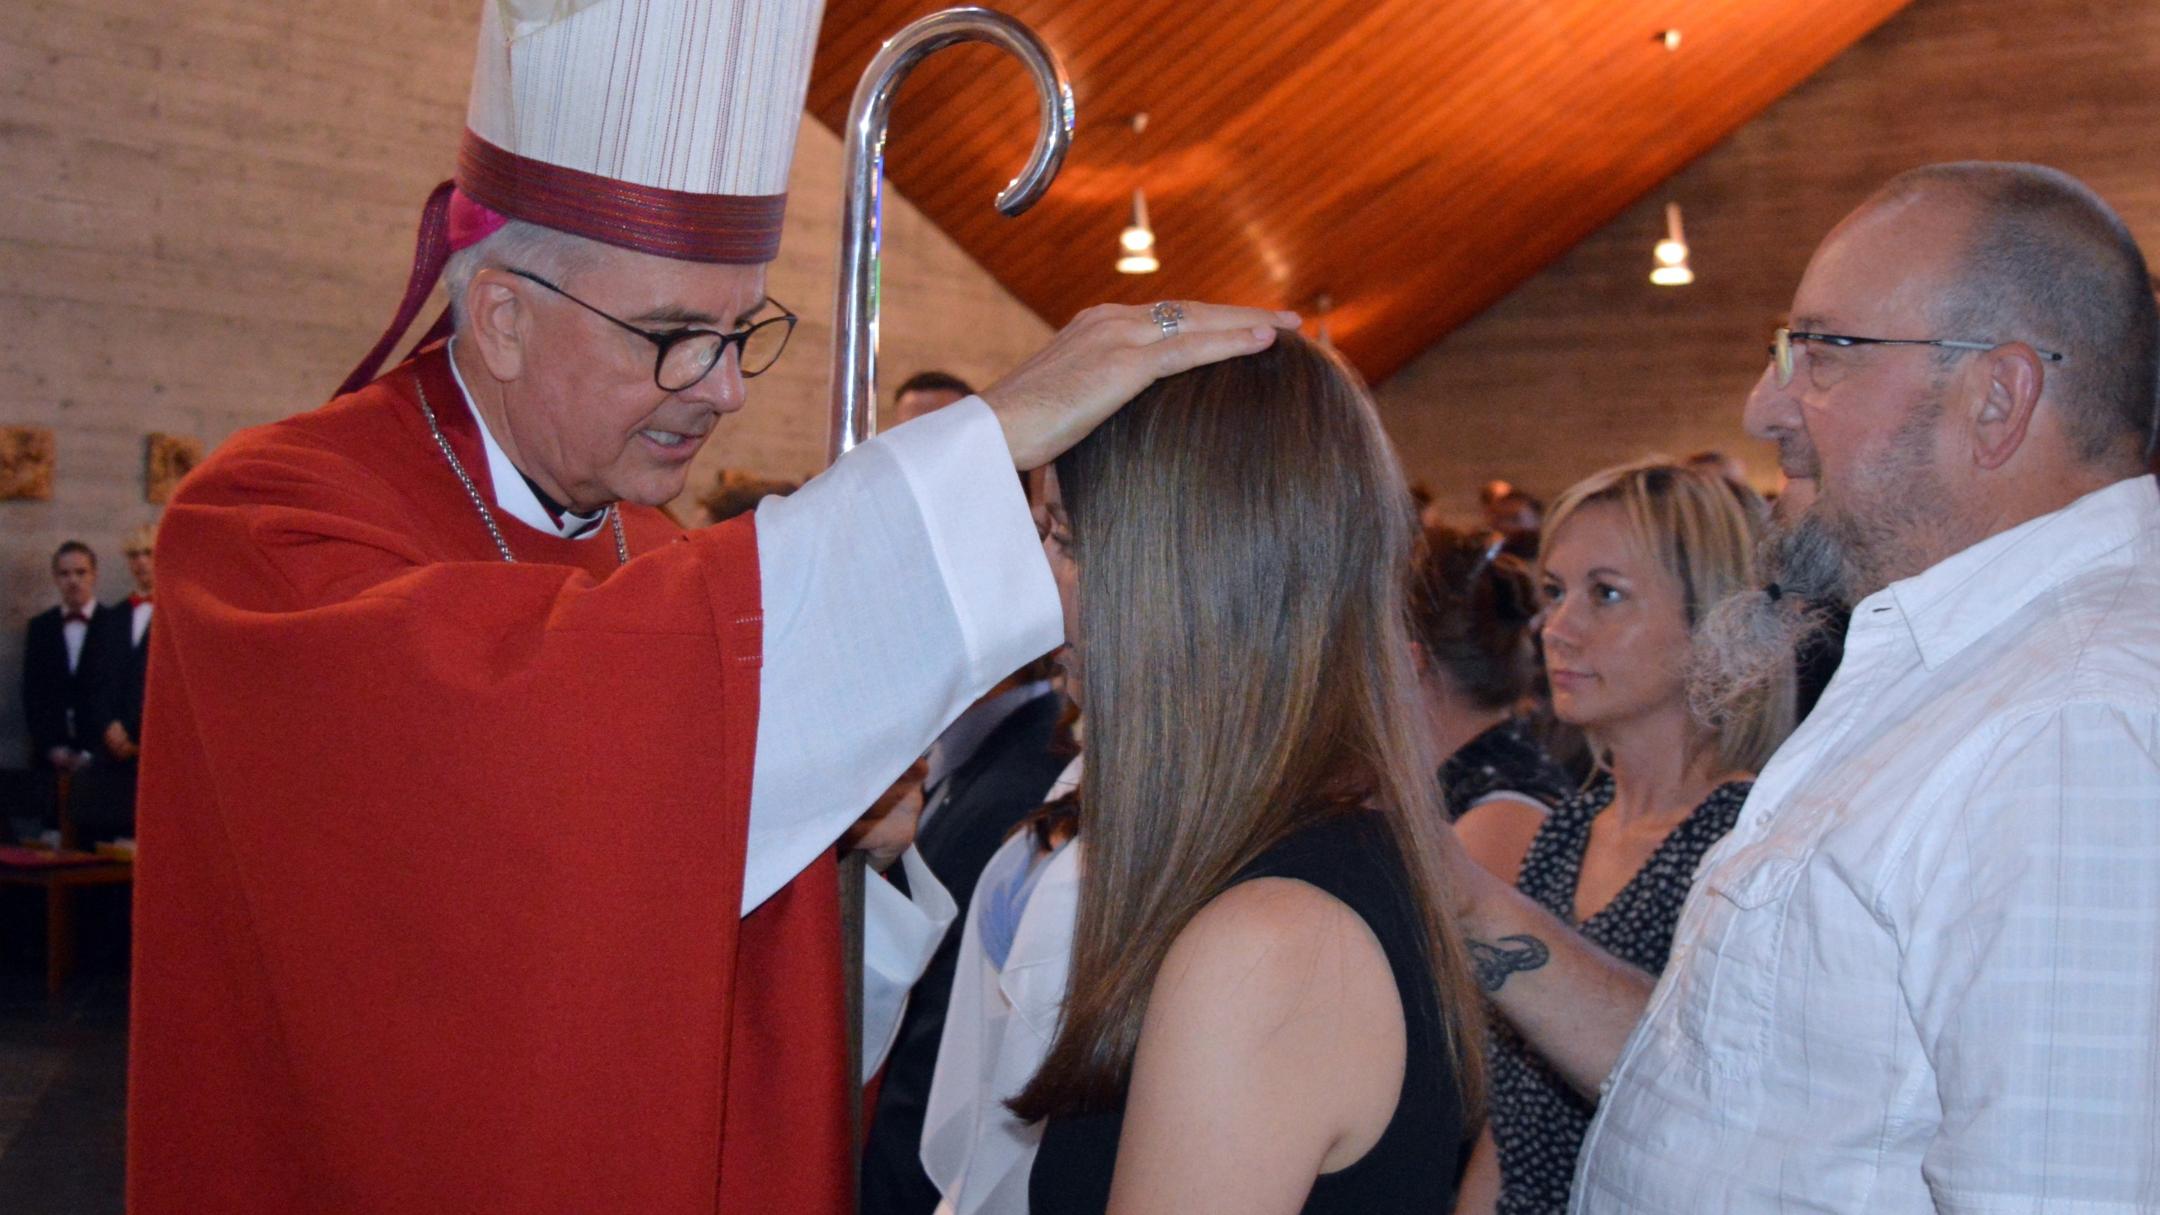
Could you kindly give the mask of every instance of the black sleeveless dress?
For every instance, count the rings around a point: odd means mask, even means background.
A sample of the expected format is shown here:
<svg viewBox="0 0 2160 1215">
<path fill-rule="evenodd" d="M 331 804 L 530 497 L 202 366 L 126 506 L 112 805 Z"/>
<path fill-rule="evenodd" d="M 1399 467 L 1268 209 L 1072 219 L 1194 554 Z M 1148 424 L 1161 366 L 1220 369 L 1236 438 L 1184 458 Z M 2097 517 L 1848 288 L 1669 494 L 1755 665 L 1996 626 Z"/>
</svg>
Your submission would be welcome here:
<svg viewBox="0 0 2160 1215">
<path fill-rule="evenodd" d="M 1444 1045 L 1444 1026 L 1403 859 L 1383 821 L 1373 812 L 1355 812 L 1334 817 L 1284 840 L 1240 873 L 1233 883 L 1267 876 L 1302 880 L 1342 901 L 1365 921 L 1381 945 L 1393 973 L 1406 1018 L 1406 1069 L 1394 1116 L 1372 1148 L 1349 1167 L 1318 1177 L 1302 1210 L 1307 1215 L 1389 1215 L 1394 1212 L 1441 1213 L 1451 1209 L 1466 1145 L 1466 1121 L 1455 1070 Z M 1099 1215 L 1106 1210 L 1122 1128 L 1123 1110 L 1050 1118 L 1030 1176 L 1029 1194 L 1031 1215 Z"/>
</svg>

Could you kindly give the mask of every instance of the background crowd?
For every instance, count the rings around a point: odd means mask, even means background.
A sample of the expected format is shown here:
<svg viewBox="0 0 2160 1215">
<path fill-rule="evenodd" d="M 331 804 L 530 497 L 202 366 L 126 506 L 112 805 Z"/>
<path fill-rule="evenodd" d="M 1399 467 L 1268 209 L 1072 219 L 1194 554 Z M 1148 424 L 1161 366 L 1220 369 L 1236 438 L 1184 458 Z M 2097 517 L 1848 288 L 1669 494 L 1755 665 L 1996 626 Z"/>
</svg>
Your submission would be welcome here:
<svg viewBox="0 0 2160 1215">
<path fill-rule="evenodd" d="M 977 809 L 957 946 L 889 1069 L 864 1158 L 863 1209 L 880 1212 L 1230 1209 L 1548 1211 L 1575 1209 L 2150 1209 L 2160 1198 L 2154 1092 L 2107 1071 L 2150 1072 L 2160 1008 L 2152 969 L 2157 640 L 2149 608 L 2159 505 L 2150 476 L 2159 334 L 2144 259 L 2105 205 L 2069 178 L 2027 165 L 1921 169 L 1892 183 L 1824 241 L 1746 409 L 1751 431 L 1778 444 L 1789 488 L 1767 503 L 1720 452 L 1622 461 L 1543 502 L 1502 481 L 1478 487 L 1482 527 L 1448 528 L 1432 490 L 1404 488 L 1352 375 L 1301 342 L 1156 386 L 1030 490 L 1069 614 L 1059 682 L 999 691 L 977 714 L 1068 703 L 1084 762 L 1063 734 L 955 727 L 975 764 L 1029 766 L 995 810 Z M 1410 741 L 1366 711 L 1396 695 L 1423 708 Z M 1215 426 L 1209 405 L 1233 398 L 1242 424 Z M 1416 788 L 1397 780 L 1408 756 L 1427 766 Z"/>
<path fill-rule="evenodd" d="M 21 702 L 28 727 L 32 789 L 16 805 L 12 827 L 16 838 L 50 832 L 71 847 L 132 838 L 149 634 L 153 613 L 155 529 L 145 525 L 126 537 L 124 553 L 134 590 L 107 602 L 98 598 L 100 572 L 97 554 L 83 541 L 61 543 L 50 562 L 59 605 L 33 617 L 27 628 Z"/>
</svg>

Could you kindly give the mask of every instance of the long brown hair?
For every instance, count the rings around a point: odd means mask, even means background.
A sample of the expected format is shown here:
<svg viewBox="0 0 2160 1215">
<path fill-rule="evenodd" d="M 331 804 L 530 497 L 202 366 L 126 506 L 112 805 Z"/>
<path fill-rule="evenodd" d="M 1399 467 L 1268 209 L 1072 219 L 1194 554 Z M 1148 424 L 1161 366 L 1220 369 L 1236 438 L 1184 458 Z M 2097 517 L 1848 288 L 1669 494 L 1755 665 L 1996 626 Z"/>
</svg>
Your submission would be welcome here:
<svg viewBox="0 0 2160 1215">
<path fill-rule="evenodd" d="M 1416 700 L 1405 602 L 1415 522 L 1395 455 L 1354 372 L 1306 341 L 1284 334 L 1269 350 L 1162 380 L 1056 463 L 1079 578 L 1079 650 L 1087 688 L 1088 758 L 1080 797 L 1086 850 L 1070 980 L 1061 1026 L 1040 1071 L 1011 1106 L 1024 1119 L 1114 1107 L 1125 1090 L 1151 990 L 1168 950 L 1196 913 L 1269 847 L 1325 816 L 1369 806 L 1381 812 L 1398 843 L 1418 905 L 1453 1064 L 1469 1103 L 1481 1094 L 1477 998 L 1451 917 L 1437 832 L 1444 829 Z"/>
</svg>

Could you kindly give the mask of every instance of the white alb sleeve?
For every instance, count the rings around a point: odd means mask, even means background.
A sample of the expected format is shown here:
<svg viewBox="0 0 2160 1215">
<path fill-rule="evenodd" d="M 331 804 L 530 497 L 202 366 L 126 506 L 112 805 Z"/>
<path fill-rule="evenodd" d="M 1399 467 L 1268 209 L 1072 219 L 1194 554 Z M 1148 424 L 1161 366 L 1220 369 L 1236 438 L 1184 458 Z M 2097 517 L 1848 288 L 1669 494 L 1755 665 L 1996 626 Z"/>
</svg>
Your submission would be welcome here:
<svg viewBox="0 0 2160 1215">
<path fill-rule="evenodd" d="M 867 1082 L 881 1067 L 894 1042 L 912 987 L 921 977 L 957 916 L 957 904 L 914 847 L 906 849 L 900 860 L 911 891 L 904 896 L 893 883 L 874 873 L 865 876 L 864 976 L 861 1080 Z"/>
<path fill-rule="evenodd" d="M 965 707 L 1007 674 L 1062 643 L 1062 618 L 1055 588 L 1000 426 L 980 398 L 970 398 L 903 425 L 862 445 L 790 496 L 765 500 L 756 513 L 764 635 L 742 908 L 746 915 L 789 881 L 842 834 Z"/>
</svg>

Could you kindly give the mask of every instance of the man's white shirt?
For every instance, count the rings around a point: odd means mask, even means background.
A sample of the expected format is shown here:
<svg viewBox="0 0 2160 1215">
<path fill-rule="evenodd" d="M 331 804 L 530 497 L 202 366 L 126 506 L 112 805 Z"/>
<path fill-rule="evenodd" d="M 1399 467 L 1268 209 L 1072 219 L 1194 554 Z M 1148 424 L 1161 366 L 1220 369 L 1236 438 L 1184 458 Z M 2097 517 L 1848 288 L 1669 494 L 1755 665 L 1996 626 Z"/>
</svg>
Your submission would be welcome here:
<svg viewBox="0 0 2160 1215">
<path fill-rule="evenodd" d="M 66 655 L 68 673 L 72 676 L 78 671 L 89 628 L 89 620 L 75 618 L 70 608 L 62 604 L 62 637 Z M 75 719 L 74 697 L 69 697 L 65 713 L 66 726 L 71 737 L 79 726 Z M 102 606 L 93 600 L 82 611 L 85 617 L 93 618 Z M 91 753 L 74 750 L 72 754 L 87 761 Z"/>
<path fill-rule="evenodd" d="M 63 606 L 62 636 L 67 658 L 67 671 L 72 675 L 78 670 L 89 627 L 88 620 L 77 618 L 71 614 L 72 610 Z M 93 602 L 81 610 L 86 617 L 93 617 L 100 608 L 99 604 Z"/>
<path fill-rule="evenodd" d="M 1865 600 L 1855 610 L 1842 664 L 1814 712 L 1763 770 L 1732 832 L 1701 863 L 1668 966 L 1612 1077 L 1580 1158 L 1573 1202 L 1576 1212 L 2123 1212 L 2160 1210 L 2160 488 L 2140 476 L 1989 539 Z"/>
</svg>

